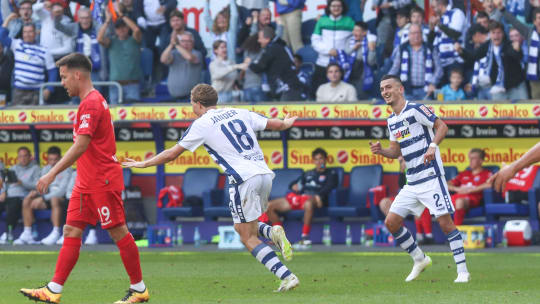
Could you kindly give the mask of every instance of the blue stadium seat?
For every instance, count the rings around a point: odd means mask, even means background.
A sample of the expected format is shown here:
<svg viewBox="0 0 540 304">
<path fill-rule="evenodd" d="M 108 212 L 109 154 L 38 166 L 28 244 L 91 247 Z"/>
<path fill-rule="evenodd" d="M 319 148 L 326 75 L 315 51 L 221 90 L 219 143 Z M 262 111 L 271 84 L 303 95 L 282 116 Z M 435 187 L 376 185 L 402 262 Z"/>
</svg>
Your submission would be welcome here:
<svg viewBox="0 0 540 304">
<path fill-rule="evenodd" d="M 271 200 L 278 198 L 285 197 L 289 191 L 289 184 L 296 180 L 303 174 L 303 169 L 293 168 L 291 169 L 277 169 L 273 170 L 275 174 L 275 178 L 273 179 L 273 183 L 272 188 L 269 199 Z"/>
<path fill-rule="evenodd" d="M 184 198 L 191 196 L 196 196 L 202 198 L 204 201 L 205 193 L 217 188 L 218 185 L 219 173 L 218 169 L 212 168 L 191 168 L 185 171 L 182 187 Z M 203 206 L 184 206 L 186 207 L 163 208 L 163 216 L 170 218 L 178 217 L 203 216 Z"/>
<path fill-rule="evenodd" d="M 225 182 L 224 189 L 214 189 L 208 192 L 204 193 L 203 201 L 204 205 L 204 215 L 206 219 L 210 220 L 214 220 L 220 217 L 231 217 L 229 206 L 229 187 L 228 180 L 226 177 Z"/>
<path fill-rule="evenodd" d="M 123 168 L 123 172 L 124 186 L 127 187 L 131 186 L 132 172 L 133 171 L 129 168 Z"/>
<path fill-rule="evenodd" d="M 484 190 L 484 200 L 487 220 L 491 222 L 497 220 L 499 216 L 529 216 L 531 223 L 538 228 L 538 212 L 537 205 L 540 198 L 540 174 L 537 173 L 532 186 L 528 193 L 528 206 L 517 202 L 515 203 L 506 204 L 500 193 L 495 192 L 492 188 Z"/>
<path fill-rule="evenodd" d="M 458 171 L 457 167 L 453 166 L 444 166 L 443 169 L 444 167 L 445 176 L 447 181 L 449 181 L 458 175 Z"/>
<path fill-rule="evenodd" d="M 382 178 L 383 170 L 381 165 L 372 165 L 368 166 L 357 166 L 352 169 L 350 175 L 350 188 L 338 190 L 334 198 L 330 196 L 328 212 L 331 217 L 339 218 L 361 216 L 370 216 L 370 210 L 366 206 L 367 197 L 369 189 L 378 186 L 382 184 Z"/>
<path fill-rule="evenodd" d="M 496 165 L 492 165 L 488 166 L 484 166 L 482 167 L 490 171 L 494 174 L 498 172 L 500 169 L 500 167 Z"/>
<path fill-rule="evenodd" d="M 315 63 L 317 59 L 318 55 L 318 54 L 311 45 L 306 45 L 298 50 L 297 50 L 296 54 L 300 55 L 301 56 L 304 63 Z"/>
</svg>

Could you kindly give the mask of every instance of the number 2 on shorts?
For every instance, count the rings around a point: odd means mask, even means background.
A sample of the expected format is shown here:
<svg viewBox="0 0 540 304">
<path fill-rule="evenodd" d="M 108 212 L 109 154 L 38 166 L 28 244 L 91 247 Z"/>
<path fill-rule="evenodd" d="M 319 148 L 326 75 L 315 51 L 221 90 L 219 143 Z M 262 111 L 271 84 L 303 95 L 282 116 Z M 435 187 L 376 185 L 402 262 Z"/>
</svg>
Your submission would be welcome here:
<svg viewBox="0 0 540 304">
<path fill-rule="evenodd" d="M 442 205 L 439 204 L 440 196 L 439 194 L 435 193 L 433 196 L 433 197 L 435 200 L 435 204 L 436 208 L 438 208 L 442 206 Z"/>
</svg>

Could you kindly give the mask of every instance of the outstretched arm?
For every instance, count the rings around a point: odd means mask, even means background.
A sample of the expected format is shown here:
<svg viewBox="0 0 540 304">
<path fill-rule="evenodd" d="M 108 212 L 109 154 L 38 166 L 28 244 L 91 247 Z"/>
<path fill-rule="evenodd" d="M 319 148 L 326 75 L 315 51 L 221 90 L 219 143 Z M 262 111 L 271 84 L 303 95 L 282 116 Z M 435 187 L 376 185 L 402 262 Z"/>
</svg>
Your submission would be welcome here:
<svg viewBox="0 0 540 304">
<path fill-rule="evenodd" d="M 183 153 L 186 149 L 178 144 L 166 150 L 165 150 L 151 158 L 144 161 L 137 162 L 131 159 L 127 159 L 128 161 L 122 163 L 123 166 L 130 168 L 144 168 L 164 164 L 171 161 L 175 159 Z"/>
<path fill-rule="evenodd" d="M 291 127 L 294 123 L 297 118 L 297 116 L 295 116 L 291 118 L 289 114 L 287 114 L 285 118 L 283 120 L 279 119 L 268 119 L 266 127 L 266 129 L 278 131 L 282 131 L 287 129 Z"/>
<path fill-rule="evenodd" d="M 528 166 L 540 161 L 540 142 L 539 142 L 520 158 L 511 164 L 502 168 L 501 170 L 491 177 L 488 181 L 488 183 L 492 183 L 495 190 L 499 192 L 503 189 L 507 182 L 518 172 Z"/>
</svg>

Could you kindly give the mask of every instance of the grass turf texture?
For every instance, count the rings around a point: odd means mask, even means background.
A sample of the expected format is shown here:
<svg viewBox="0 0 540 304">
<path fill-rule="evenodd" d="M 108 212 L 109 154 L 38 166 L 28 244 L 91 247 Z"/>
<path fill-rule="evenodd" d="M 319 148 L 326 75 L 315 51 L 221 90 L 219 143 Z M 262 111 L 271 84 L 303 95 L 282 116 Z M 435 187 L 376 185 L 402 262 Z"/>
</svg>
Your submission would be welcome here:
<svg viewBox="0 0 540 304">
<path fill-rule="evenodd" d="M 345 252 L 336 253 L 320 252 L 314 253 L 306 252 L 296 253 L 294 260 L 286 264 L 299 277 L 301 284 L 297 289 L 283 294 L 278 294 L 271 292 L 280 285 L 273 275 L 250 255 L 244 252 L 141 252 L 144 279 L 150 291 L 151 303 L 330 303 L 536 303 L 540 298 L 540 254 L 522 253 L 476 253 L 468 251 L 467 260 L 473 279 L 469 284 L 453 284 L 456 274 L 454 261 L 449 253 L 432 253 L 433 265 L 414 282 L 408 283 L 403 282 L 412 267 L 412 260 L 405 253 Z M 64 289 L 62 303 L 71 304 L 112 303 L 124 296 L 129 283 L 118 254 L 113 252 L 83 252 Z M 0 304 L 32 303 L 17 292 L 21 287 L 34 288 L 52 278 L 57 252 L 0 252 Z"/>
</svg>

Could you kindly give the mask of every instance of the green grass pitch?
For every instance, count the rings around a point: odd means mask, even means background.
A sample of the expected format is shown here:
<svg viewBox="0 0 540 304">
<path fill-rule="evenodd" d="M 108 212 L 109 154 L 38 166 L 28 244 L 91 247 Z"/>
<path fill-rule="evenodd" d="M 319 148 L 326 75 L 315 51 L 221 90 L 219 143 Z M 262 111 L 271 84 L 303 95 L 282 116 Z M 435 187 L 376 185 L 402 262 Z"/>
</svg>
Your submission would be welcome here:
<svg viewBox="0 0 540 304">
<path fill-rule="evenodd" d="M 150 303 L 162 304 L 193 303 L 340 303 L 502 303 L 538 303 L 540 296 L 540 253 L 483 253 L 467 252 L 467 260 L 473 280 L 468 284 L 453 284 L 456 275 L 454 261 L 449 253 L 432 253 L 433 266 L 424 272 L 417 281 L 405 284 L 404 279 L 412 267 L 412 261 L 405 253 L 385 252 L 299 252 L 287 265 L 299 277 L 301 284 L 297 289 L 280 295 L 272 292 L 280 283 L 247 252 L 140 252 L 144 278 L 151 295 Z M 124 296 L 129 283 L 117 252 L 83 252 L 64 289 L 62 303 L 75 304 L 112 303 Z M 0 304 L 32 303 L 17 292 L 21 287 L 32 288 L 47 282 L 52 276 L 57 255 L 57 252 L 0 252 Z"/>
</svg>

